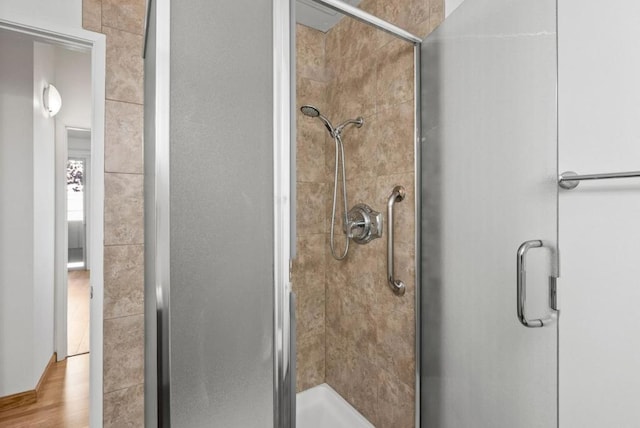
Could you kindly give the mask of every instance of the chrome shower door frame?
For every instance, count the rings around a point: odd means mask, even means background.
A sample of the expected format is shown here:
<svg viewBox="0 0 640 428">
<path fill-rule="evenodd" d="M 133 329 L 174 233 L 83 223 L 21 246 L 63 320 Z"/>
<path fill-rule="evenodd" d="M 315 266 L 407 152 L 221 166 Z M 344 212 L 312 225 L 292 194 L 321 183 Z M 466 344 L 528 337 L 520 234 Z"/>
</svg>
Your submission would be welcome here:
<svg viewBox="0 0 640 428">
<path fill-rule="evenodd" d="M 296 85 L 295 62 L 295 0 L 273 0 L 274 108 L 274 317 L 274 426 L 281 428 L 295 428 L 295 373 L 290 372 L 296 367 L 293 358 L 291 341 L 296 339 L 292 335 L 290 313 L 294 312 L 290 305 L 289 296 L 291 292 L 290 272 L 292 259 L 295 254 L 293 243 L 295 239 L 295 218 L 293 206 L 295 195 L 295 139 L 295 89 Z M 317 4 L 322 5 L 414 45 L 414 167 L 415 221 L 419 222 L 421 211 L 421 98 L 421 38 L 362 10 L 338 0 L 312 0 Z M 415 426 L 420 427 L 420 388 L 421 334 L 420 291 L 421 227 L 415 227 L 415 255 L 414 259 L 415 273 Z"/>
<path fill-rule="evenodd" d="M 293 60 L 295 27 L 294 0 L 273 0 L 273 165 L 274 217 L 274 291 L 273 343 L 274 403 L 274 427 L 290 428 L 295 426 L 295 373 L 292 373 L 292 348 L 291 303 L 291 284 L 290 279 L 292 238 L 295 233 L 292 224 L 292 190 L 296 180 L 291 178 L 296 165 L 292 165 L 292 137 L 296 134 L 292 132 L 293 114 L 292 101 L 295 95 L 295 76 L 291 73 L 296 64 Z"/>
</svg>

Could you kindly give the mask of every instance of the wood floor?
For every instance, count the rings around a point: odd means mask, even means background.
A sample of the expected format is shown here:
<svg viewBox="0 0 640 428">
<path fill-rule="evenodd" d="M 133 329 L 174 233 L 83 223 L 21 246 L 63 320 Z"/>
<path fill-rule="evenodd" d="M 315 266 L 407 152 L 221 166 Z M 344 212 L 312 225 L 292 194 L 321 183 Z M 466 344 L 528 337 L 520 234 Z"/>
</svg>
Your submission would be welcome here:
<svg viewBox="0 0 640 428">
<path fill-rule="evenodd" d="M 89 271 L 85 270 L 68 271 L 68 292 L 67 315 L 67 336 L 68 344 L 67 355 L 71 356 L 84 353 L 89 352 L 90 296 Z"/>
<path fill-rule="evenodd" d="M 37 402 L 33 404 L 0 412 L 0 427 L 20 428 L 25 427 L 65 427 L 72 428 L 89 426 L 89 353 L 68 358 L 64 361 L 55 363 L 41 389 Z"/>
</svg>

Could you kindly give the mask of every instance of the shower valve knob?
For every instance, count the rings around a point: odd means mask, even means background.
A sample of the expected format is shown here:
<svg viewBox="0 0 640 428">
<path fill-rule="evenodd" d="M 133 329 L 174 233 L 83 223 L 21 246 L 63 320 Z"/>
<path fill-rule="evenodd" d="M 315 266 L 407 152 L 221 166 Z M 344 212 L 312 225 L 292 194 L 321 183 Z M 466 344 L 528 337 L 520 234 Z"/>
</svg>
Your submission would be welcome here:
<svg viewBox="0 0 640 428">
<path fill-rule="evenodd" d="M 365 204 L 357 204 L 348 212 L 346 230 L 347 236 L 358 244 L 365 244 L 373 240 L 382 236 L 383 224 L 382 214 L 375 211 Z"/>
</svg>

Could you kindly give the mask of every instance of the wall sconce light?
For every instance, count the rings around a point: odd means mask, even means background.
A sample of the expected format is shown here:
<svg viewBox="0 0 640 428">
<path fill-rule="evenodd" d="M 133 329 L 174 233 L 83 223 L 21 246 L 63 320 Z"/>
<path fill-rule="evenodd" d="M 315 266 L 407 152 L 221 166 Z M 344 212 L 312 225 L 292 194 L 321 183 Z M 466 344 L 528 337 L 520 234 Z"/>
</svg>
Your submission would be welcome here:
<svg viewBox="0 0 640 428">
<path fill-rule="evenodd" d="M 50 117 L 54 117 L 60 110 L 62 103 L 61 97 L 59 92 L 55 86 L 51 84 L 47 84 L 43 92 L 43 105 L 45 110 L 49 115 Z"/>
</svg>

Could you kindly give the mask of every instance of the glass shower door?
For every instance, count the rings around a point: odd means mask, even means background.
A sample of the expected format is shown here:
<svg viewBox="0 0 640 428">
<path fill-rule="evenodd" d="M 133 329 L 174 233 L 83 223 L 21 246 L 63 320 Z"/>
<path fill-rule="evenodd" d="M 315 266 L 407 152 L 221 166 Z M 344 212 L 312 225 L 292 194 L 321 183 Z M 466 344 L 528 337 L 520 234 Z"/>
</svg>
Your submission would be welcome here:
<svg viewBox="0 0 640 428">
<path fill-rule="evenodd" d="M 466 427 L 506 428 L 555 427 L 558 423 L 557 342 L 557 313 L 551 307 L 557 269 L 557 107 L 556 0 L 467 0 L 423 43 L 421 72 L 423 141 L 421 147 L 422 168 L 421 257 L 422 282 L 421 297 L 421 426 L 433 428 Z"/>
</svg>

